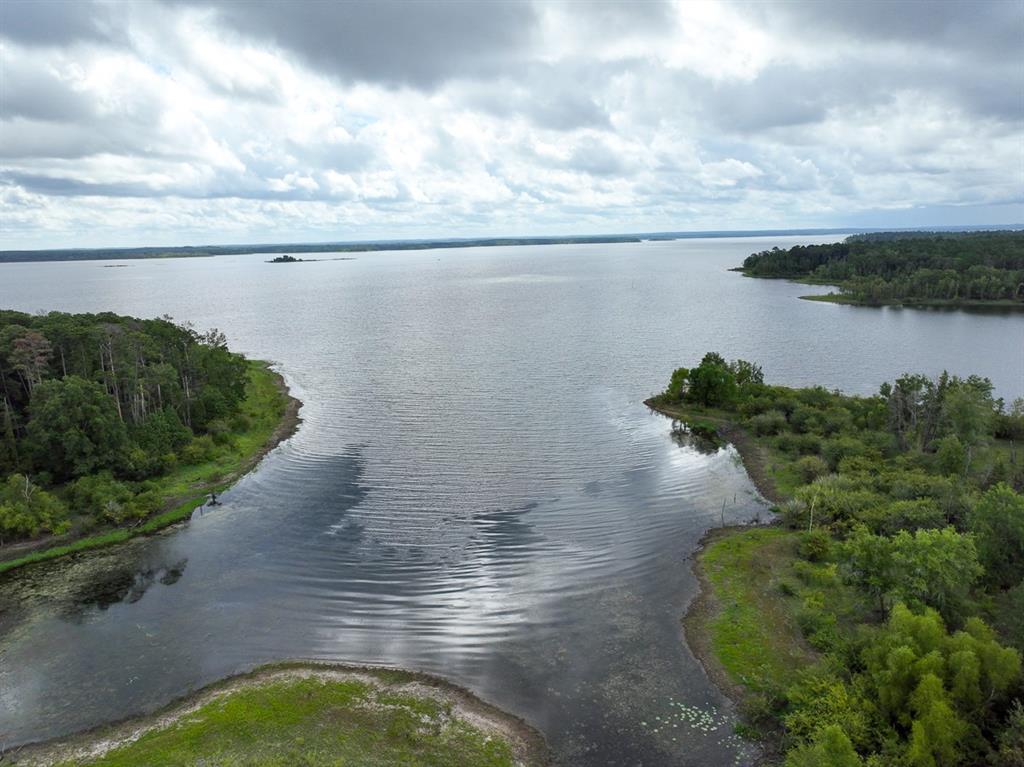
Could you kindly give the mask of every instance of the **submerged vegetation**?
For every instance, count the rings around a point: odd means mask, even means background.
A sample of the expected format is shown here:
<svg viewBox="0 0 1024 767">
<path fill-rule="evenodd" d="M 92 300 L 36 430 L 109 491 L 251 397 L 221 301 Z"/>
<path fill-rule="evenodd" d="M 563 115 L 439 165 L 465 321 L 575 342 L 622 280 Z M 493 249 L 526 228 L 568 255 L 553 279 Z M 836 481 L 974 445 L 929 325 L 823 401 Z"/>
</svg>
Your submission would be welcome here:
<svg viewBox="0 0 1024 767">
<path fill-rule="evenodd" d="M 114 727 L 29 751 L 22 763 L 113 767 L 141 765 L 168 767 L 205 764 L 282 766 L 381 765 L 496 767 L 528 766 L 548 763 L 542 739 L 528 727 L 460 690 L 433 678 L 402 671 L 283 663 L 214 685 L 192 701 L 180 703 L 153 718 Z"/>
<path fill-rule="evenodd" d="M 7 555 L 0 570 L 84 548 L 118 542 L 133 533 L 152 530 L 188 515 L 203 500 L 196 495 L 217 487 L 262 449 L 280 423 L 287 406 L 275 373 L 228 350 L 224 336 L 216 330 L 203 334 L 165 319 L 143 320 L 111 314 L 51 314 L 36 316 L 2 310 L 0 324 L 0 556 Z M 61 545 L 26 554 L 24 540 L 39 539 Z"/>
<path fill-rule="evenodd" d="M 882 386 L 877 397 L 847 396 L 818 387 L 799 389 L 765 385 L 758 366 L 708 353 L 696 368 L 675 370 L 666 391 L 648 402 L 663 412 L 683 420 L 726 419 L 765 455 L 766 481 L 778 490 L 780 527 L 738 530 L 712 540 L 700 557 L 700 570 L 716 607 L 699 619 L 713 654 L 731 680 L 744 689 L 743 704 L 750 728 L 777 736 L 788 767 L 823 765 L 930 767 L 979 764 L 1020 765 L 1024 749 L 1024 683 L 1021 675 L 1024 623 L 1024 476 L 1014 445 L 1024 436 L 1024 400 L 1008 405 L 995 397 L 988 379 L 907 375 Z"/>
<path fill-rule="evenodd" d="M 1024 306 L 1024 232 L 979 232 L 923 235 L 919 233 L 889 233 L 854 235 L 839 243 L 778 248 L 753 254 L 744 261 L 741 271 L 748 276 L 794 279 L 814 284 L 838 285 L 840 293 L 805 298 L 843 303 L 874 305 L 888 304 Z"/>
</svg>

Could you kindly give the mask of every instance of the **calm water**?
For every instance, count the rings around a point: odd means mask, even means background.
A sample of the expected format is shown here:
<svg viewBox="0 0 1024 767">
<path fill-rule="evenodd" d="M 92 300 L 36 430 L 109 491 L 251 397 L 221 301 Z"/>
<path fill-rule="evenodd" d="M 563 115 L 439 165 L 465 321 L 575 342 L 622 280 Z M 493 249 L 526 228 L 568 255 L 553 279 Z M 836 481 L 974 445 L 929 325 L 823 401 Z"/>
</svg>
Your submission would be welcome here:
<svg viewBox="0 0 1024 767">
<path fill-rule="evenodd" d="M 540 727 L 566 764 L 745 764 L 754 755 L 731 735 L 733 714 L 682 642 L 679 620 L 696 589 L 688 561 L 707 527 L 766 515 L 731 449 L 708 454 L 673 441 L 667 420 L 647 412 L 640 400 L 662 387 L 672 367 L 693 362 L 709 349 L 762 362 L 769 380 L 795 385 L 819 383 L 863 394 L 904 370 L 987 374 L 1006 398 L 1024 395 L 1024 315 L 840 307 L 795 300 L 808 288 L 725 272 L 755 249 L 813 241 L 805 237 L 356 254 L 355 260 L 269 266 L 261 256 L 126 262 L 125 269 L 84 262 L 0 265 L 0 307 L 163 315 L 223 329 L 235 349 L 276 363 L 305 405 L 301 431 L 222 498 L 224 505 L 180 529 L 108 552 L 34 568 L 0 581 L 0 740 L 11 744 L 59 735 L 156 707 L 189 690 L 267 660 L 300 657 L 393 664 L 445 675 Z"/>
</svg>

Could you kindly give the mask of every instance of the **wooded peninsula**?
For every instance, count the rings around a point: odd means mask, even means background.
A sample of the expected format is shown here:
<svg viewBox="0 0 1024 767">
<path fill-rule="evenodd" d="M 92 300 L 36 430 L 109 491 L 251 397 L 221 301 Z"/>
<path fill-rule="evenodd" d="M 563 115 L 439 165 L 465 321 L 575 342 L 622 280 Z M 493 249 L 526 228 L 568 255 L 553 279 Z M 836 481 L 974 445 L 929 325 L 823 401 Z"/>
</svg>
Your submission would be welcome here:
<svg viewBox="0 0 1024 767">
<path fill-rule="evenodd" d="M 704 590 L 686 619 L 688 641 L 712 673 L 740 700 L 747 734 L 773 743 L 787 767 L 898 765 L 1021 765 L 1024 758 L 1024 715 L 1021 658 L 1024 644 L 1024 471 L 1015 446 L 1024 436 L 1024 398 L 1009 405 L 994 397 L 991 381 L 978 377 L 906 375 L 882 386 L 875 397 L 848 396 L 819 387 L 796 389 L 766 384 L 759 366 L 709 353 L 695 368 L 675 370 L 666 391 L 646 403 L 674 419 L 692 439 L 734 442 L 761 493 L 775 501 L 777 524 L 714 531 L 696 564 Z"/>
<path fill-rule="evenodd" d="M 145 320 L 108 313 L 31 315 L 0 310 L 0 476 L 0 571 L 74 551 L 116 543 L 138 533 L 152 531 L 185 517 L 259 459 L 265 450 L 295 430 L 299 402 L 288 397 L 282 380 L 263 363 L 251 361 L 228 350 L 224 335 L 215 329 L 202 333 L 166 318 Z"/>
<path fill-rule="evenodd" d="M 776 248 L 749 255 L 738 270 L 751 277 L 784 278 L 812 284 L 837 285 L 841 292 L 801 297 L 811 300 L 860 305 L 981 306 L 1024 308 L 1024 231 L 1001 232 L 916 233 L 900 232 L 857 234 L 837 243 Z"/>
</svg>

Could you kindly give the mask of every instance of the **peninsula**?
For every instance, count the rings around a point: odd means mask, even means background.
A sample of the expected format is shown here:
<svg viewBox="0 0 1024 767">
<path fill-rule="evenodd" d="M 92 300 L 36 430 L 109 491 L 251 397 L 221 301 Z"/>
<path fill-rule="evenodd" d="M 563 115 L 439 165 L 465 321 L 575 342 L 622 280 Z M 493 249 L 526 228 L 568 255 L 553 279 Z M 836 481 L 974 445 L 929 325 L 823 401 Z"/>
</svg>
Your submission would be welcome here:
<svg viewBox="0 0 1024 767">
<path fill-rule="evenodd" d="M 301 403 L 290 396 L 282 378 L 265 363 L 249 360 L 228 350 L 224 335 L 215 329 L 203 334 L 165 319 L 145 320 L 108 313 L 31 315 L 3 309 L 0 318 L 0 572 L 73 552 L 114 544 L 185 519 L 258 463 L 264 454 L 296 431 Z"/>
<path fill-rule="evenodd" d="M 1024 309 L 1024 231 L 985 232 L 893 232 L 852 235 L 841 242 L 819 245 L 801 245 L 786 249 L 777 248 L 752 254 L 735 270 L 752 277 L 782 278 L 810 284 L 838 286 L 839 293 L 801 296 L 808 300 L 867 306 L 895 305 L 941 307 L 999 307 Z"/>
<path fill-rule="evenodd" d="M 646 402 L 703 440 L 726 438 L 735 443 L 761 492 L 775 502 L 776 525 L 718 530 L 708 537 L 695 565 L 703 590 L 684 620 L 688 642 L 720 685 L 740 701 L 746 734 L 766 740 L 789 767 L 885 764 L 1010 764 L 1024 749 L 1024 715 L 1021 655 L 1024 647 L 1024 468 L 1014 445 L 1024 438 L 1024 399 L 1009 407 L 995 398 L 987 378 L 907 375 L 881 386 L 878 396 L 857 398 L 817 387 L 798 389 L 766 385 L 759 366 L 709 353 L 695 368 L 675 370 L 666 391 Z"/>
</svg>

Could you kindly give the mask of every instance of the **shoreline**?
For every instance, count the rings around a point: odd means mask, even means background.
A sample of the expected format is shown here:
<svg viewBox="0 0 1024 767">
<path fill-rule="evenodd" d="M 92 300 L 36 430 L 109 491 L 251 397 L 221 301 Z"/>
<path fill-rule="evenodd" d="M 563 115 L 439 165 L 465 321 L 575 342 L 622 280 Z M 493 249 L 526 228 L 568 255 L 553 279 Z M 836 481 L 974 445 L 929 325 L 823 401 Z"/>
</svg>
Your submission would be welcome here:
<svg viewBox="0 0 1024 767">
<path fill-rule="evenodd" d="M 680 619 L 685 644 L 700 664 L 711 683 L 733 704 L 742 716 L 743 705 L 750 695 L 742 684 L 733 680 L 714 650 L 711 623 L 721 615 L 723 607 L 708 576 L 702 557 L 712 544 L 752 529 L 778 527 L 776 522 L 709 528 L 702 536 L 690 558 L 692 572 L 697 581 L 697 591 Z M 767 473 L 765 456 L 754 440 L 745 429 L 726 418 L 654 404 L 648 399 L 643 402 L 649 409 L 673 420 L 701 420 L 713 422 L 722 438 L 734 446 L 741 457 L 746 473 L 761 495 L 772 504 L 779 504 L 787 500 Z M 754 739 L 763 749 L 755 764 L 770 764 L 781 755 L 779 744 L 775 738 L 762 736 Z"/>
<path fill-rule="evenodd" d="M 767 457 L 751 435 L 742 427 L 722 416 L 691 409 L 661 405 L 654 402 L 654 398 L 649 398 L 642 403 L 651 410 L 671 419 L 683 421 L 699 420 L 711 422 L 717 427 L 720 435 L 723 439 L 734 446 L 741 457 L 745 470 L 758 492 L 773 505 L 781 504 L 787 500 L 786 496 L 777 488 L 767 469 Z"/>
<path fill-rule="evenodd" d="M 878 300 L 864 300 L 848 294 L 834 292 L 826 294 L 813 294 L 797 296 L 800 300 L 870 308 L 897 307 L 913 309 L 920 308 L 1018 310 L 1024 311 L 1024 302 L 1007 299 L 939 299 L 917 298 L 898 298 Z M 774 280 L 782 280 L 801 285 L 834 287 L 842 290 L 842 284 L 807 276 L 763 275 L 752 274 L 741 266 L 727 269 L 753 279 Z"/>
<path fill-rule="evenodd" d="M 965 300 L 947 299 L 890 299 L 875 301 L 866 301 L 841 293 L 803 295 L 798 297 L 801 300 L 840 305 L 874 308 L 890 307 L 913 308 L 979 309 L 1024 310 L 1024 303 L 1005 299 L 995 300 L 989 300 L 969 299 Z"/>
<path fill-rule="evenodd" d="M 10 753 L 13 764 L 30 765 L 35 767 L 100 758 L 120 747 L 131 745 L 148 733 L 170 729 L 206 705 L 236 693 L 277 682 L 311 679 L 327 682 L 362 682 L 381 692 L 406 694 L 422 700 L 432 700 L 449 708 L 452 719 L 508 744 L 518 766 L 539 767 L 553 764 L 551 754 L 544 736 L 526 721 L 482 699 L 466 688 L 438 676 L 396 667 L 339 663 L 311 660 L 286 660 L 259 666 L 247 671 L 224 678 L 175 699 L 151 713 L 133 716 L 63 737 L 24 745 Z"/>
<path fill-rule="evenodd" d="M 210 492 L 224 492 L 258 465 L 266 455 L 297 432 L 302 420 L 299 411 L 304 403 L 292 396 L 282 375 L 270 367 L 270 363 L 259 360 L 249 360 L 250 364 L 261 367 L 268 373 L 276 389 L 286 400 L 278 423 L 259 449 L 242 459 L 237 467 L 215 481 L 197 483 L 186 495 L 177 495 L 167 499 L 158 511 L 131 527 L 118 527 L 76 538 L 51 537 L 12 545 L 0 553 L 0 577 L 21 567 L 55 559 L 72 554 L 112 546 L 140 536 L 149 535 L 187 521 L 195 509 L 203 505 Z"/>
</svg>

